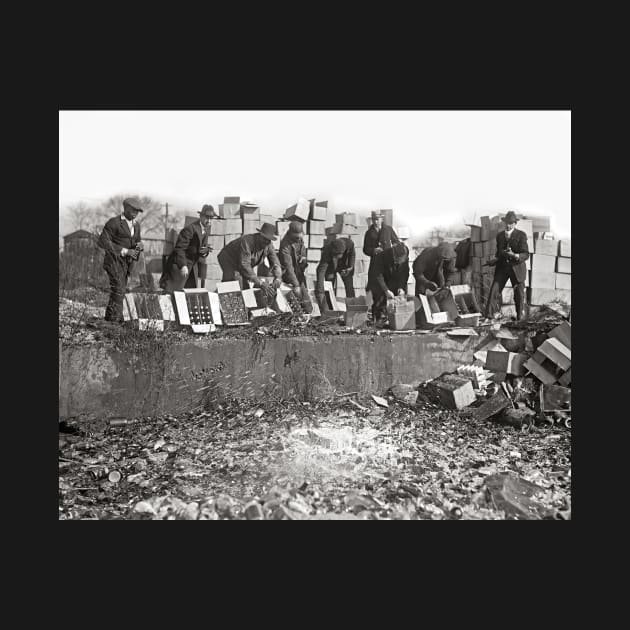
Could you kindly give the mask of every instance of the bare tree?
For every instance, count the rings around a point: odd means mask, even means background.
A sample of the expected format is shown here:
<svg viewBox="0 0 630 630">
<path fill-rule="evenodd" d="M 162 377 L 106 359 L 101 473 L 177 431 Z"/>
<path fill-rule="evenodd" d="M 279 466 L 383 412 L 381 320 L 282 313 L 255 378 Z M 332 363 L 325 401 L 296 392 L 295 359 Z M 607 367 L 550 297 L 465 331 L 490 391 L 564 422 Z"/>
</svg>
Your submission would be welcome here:
<svg viewBox="0 0 630 630">
<path fill-rule="evenodd" d="M 93 219 L 94 209 L 82 201 L 68 207 L 68 216 L 74 230 L 90 230 Z"/>
<path fill-rule="evenodd" d="M 156 233 L 159 237 L 163 237 L 165 228 L 165 217 L 162 203 L 148 196 L 141 196 L 139 199 L 143 206 L 143 212 L 138 215 L 137 219 L 141 226 L 143 235 L 150 233 Z M 123 212 L 123 200 L 128 197 L 134 195 L 126 194 L 119 194 L 111 197 L 100 206 L 99 213 L 99 218 L 103 219 L 100 228 L 109 218 Z M 173 223 L 169 215 L 169 224 Z"/>
</svg>

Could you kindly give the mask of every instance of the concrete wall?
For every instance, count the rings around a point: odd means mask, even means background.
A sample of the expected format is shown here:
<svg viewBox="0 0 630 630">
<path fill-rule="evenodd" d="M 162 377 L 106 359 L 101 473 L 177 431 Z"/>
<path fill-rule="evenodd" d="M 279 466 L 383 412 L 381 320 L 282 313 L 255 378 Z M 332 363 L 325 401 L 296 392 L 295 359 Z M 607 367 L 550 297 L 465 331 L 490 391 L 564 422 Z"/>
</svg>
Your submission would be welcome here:
<svg viewBox="0 0 630 630">
<path fill-rule="evenodd" d="M 373 337 L 339 336 L 252 340 L 202 339 L 178 345 L 151 348 L 149 352 L 118 352 L 101 345 L 60 349 L 60 418 L 85 414 L 103 416 L 148 416 L 194 409 L 227 396 L 250 399 L 280 398 L 296 396 L 300 399 L 331 396 L 335 393 L 356 392 L 381 395 L 393 384 L 418 383 L 472 361 L 473 347 L 478 339 L 429 333 L 421 335 L 397 335 Z"/>
</svg>

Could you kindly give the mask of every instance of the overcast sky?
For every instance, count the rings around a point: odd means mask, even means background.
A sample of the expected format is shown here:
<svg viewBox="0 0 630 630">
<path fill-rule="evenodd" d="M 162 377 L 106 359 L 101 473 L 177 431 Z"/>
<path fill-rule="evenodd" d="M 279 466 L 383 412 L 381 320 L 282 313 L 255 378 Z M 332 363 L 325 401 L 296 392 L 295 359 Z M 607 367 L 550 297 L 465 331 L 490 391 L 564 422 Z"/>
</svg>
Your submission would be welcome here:
<svg viewBox="0 0 630 630">
<path fill-rule="evenodd" d="M 336 212 L 394 208 L 394 225 L 407 225 L 416 236 L 435 226 L 446 226 L 513 209 L 519 212 L 552 216 L 551 230 L 559 237 L 571 237 L 571 115 L 570 111 L 224 111 L 60 111 L 59 116 L 59 179 L 60 235 L 71 230 L 64 219 L 64 208 L 79 201 L 96 202 L 118 193 L 145 194 L 172 205 L 173 209 L 200 210 L 204 202 L 217 206 L 227 195 L 258 202 L 263 210 L 278 216 L 300 196 L 327 201 Z"/>
</svg>

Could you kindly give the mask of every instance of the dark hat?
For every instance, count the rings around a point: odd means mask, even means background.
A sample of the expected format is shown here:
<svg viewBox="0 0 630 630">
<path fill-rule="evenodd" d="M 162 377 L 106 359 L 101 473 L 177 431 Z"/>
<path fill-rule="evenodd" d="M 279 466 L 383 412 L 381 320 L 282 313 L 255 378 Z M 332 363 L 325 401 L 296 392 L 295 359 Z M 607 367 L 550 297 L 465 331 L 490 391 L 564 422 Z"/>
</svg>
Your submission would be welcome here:
<svg viewBox="0 0 630 630">
<path fill-rule="evenodd" d="M 341 254 L 345 251 L 345 245 L 344 241 L 340 239 L 336 240 L 338 239 L 332 241 L 331 246 L 331 250 L 332 254 L 337 256 Z"/>
<path fill-rule="evenodd" d="M 372 211 L 371 214 L 372 221 L 373 220 L 377 218 L 383 218 L 383 213 L 382 213 L 379 211 Z"/>
<path fill-rule="evenodd" d="M 134 196 L 135 197 L 130 197 L 123 200 L 123 206 L 129 206 L 141 212 L 143 212 L 143 208 L 139 198 Z"/>
<path fill-rule="evenodd" d="M 206 214 L 210 214 L 210 218 L 214 218 L 218 217 L 212 205 L 206 204 L 204 204 L 199 214 L 201 215 Z"/>
<path fill-rule="evenodd" d="M 297 235 L 302 235 L 303 231 L 302 222 L 296 221 L 292 221 L 289 225 L 289 231 Z"/>
<path fill-rule="evenodd" d="M 511 223 L 515 223 L 519 220 L 518 219 L 516 215 L 513 211 L 509 210 L 506 214 L 502 219 L 502 221 L 506 224 Z"/>
<path fill-rule="evenodd" d="M 261 235 L 269 240 L 273 240 L 274 241 L 278 239 L 275 235 L 275 228 L 272 224 L 268 223 L 263 223 L 262 227 L 256 229 Z"/>
</svg>

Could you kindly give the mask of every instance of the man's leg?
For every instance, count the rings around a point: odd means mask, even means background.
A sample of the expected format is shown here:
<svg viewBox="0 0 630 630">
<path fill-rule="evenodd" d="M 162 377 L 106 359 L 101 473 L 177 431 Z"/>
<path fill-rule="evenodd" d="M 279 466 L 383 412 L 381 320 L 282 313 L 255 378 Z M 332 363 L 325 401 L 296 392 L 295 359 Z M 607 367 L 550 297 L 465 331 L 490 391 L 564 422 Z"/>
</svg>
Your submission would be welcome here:
<svg viewBox="0 0 630 630">
<path fill-rule="evenodd" d="M 516 312 L 516 317 L 517 321 L 522 320 L 525 301 L 525 293 L 524 282 L 519 282 L 516 277 L 514 271 L 511 271 L 510 276 L 510 280 L 513 287 L 514 297 Z"/>
<path fill-rule="evenodd" d="M 119 263 L 106 270 L 108 274 L 110 282 L 110 293 L 109 302 L 106 308 L 105 320 L 118 323 L 124 321 L 123 314 L 123 304 L 127 281 L 127 265 L 123 263 Z"/>
<path fill-rule="evenodd" d="M 379 290 L 373 290 L 373 299 L 372 310 L 373 322 L 376 324 L 382 318 L 386 317 L 387 298 L 385 293 Z"/>
<path fill-rule="evenodd" d="M 510 273 L 504 270 L 496 268 L 489 296 L 486 304 L 485 313 L 486 318 L 492 319 L 495 312 L 495 305 L 498 301 L 498 296 L 500 295 L 504 288 Z"/>
<path fill-rule="evenodd" d="M 355 298 L 355 290 L 353 285 L 353 281 L 354 271 L 351 271 L 350 273 L 342 277 L 343 282 L 345 287 L 346 297 Z"/>
</svg>

